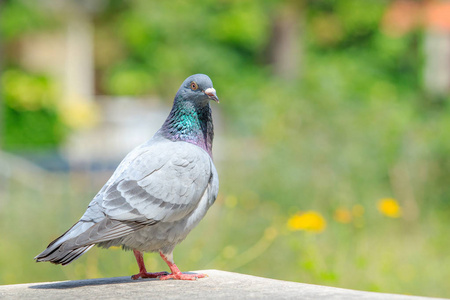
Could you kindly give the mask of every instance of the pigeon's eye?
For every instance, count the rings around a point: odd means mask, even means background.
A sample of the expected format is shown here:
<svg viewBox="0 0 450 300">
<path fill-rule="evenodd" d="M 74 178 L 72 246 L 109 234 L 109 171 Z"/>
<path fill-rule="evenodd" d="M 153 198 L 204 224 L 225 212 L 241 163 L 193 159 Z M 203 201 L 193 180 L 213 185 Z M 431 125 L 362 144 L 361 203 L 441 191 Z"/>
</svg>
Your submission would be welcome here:
<svg viewBox="0 0 450 300">
<path fill-rule="evenodd" d="M 195 91 L 196 90 L 198 89 L 198 86 L 196 82 L 191 82 L 190 87 L 191 89 Z"/>
</svg>

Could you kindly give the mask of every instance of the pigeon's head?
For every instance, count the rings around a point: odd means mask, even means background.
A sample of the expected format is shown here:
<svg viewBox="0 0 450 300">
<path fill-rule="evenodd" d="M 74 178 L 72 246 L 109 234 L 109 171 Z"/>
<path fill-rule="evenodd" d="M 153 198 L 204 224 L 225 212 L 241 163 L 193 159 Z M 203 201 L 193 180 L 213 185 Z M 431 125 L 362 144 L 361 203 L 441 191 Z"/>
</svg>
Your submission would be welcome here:
<svg viewBox="0 0 450 300">
<path fill-rule="evenodd" d="M 182 84 L 177 92 L 176 99 L 183 101 L 190 101 L 198 105 L 206 105 L 210 100 L 214 100 L 218 103 L 219 101 L 212 83 L 211 79 L 207 75 L 201 74 L 196 74 L 188 77 Z"/>
</svg>

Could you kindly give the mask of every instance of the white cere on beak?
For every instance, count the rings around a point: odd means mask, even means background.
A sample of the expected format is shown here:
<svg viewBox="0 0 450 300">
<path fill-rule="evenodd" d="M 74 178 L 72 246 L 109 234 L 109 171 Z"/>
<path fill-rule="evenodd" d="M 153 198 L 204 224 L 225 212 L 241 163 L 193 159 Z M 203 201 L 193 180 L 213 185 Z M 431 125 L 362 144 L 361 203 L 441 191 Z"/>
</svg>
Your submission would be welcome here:
<svg viewBox="0 0 450 300">
<path fill-rule="evenodd" d="M 204 92 L 209 98 L 217 102 L 218 104 L 219 102 L 219 100 L 216 94 L 216 90 L 213 88 L 207 88 Z"/>
<path fill-rule="evenodd" d="M 211 95 L 214 95 L 216 94 L 216 90 L 213 88 L 207 88 L 204 92 L 205 94 L 209 95 L 213 94 Z"/>
</svg>

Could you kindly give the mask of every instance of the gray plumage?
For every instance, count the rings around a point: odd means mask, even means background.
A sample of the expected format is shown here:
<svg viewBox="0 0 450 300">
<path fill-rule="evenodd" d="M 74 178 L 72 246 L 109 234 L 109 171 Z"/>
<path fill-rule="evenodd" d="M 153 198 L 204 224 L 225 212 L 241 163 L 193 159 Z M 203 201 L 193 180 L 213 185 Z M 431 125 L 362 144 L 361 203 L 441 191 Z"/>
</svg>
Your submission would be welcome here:
<svg viewBox="0 0 450 300">
<path fill-rule="evenodd" d="M 76 259 L 95 245 L 107 248 L 113 246 L 121 246 L 125 249 L 136 250 L 142 252 L 160 252 L 171 259 L 173 250 L 199 222 L 216 199 L 219 187 L 218 176 L 211 155 L 213 131 L 209 100 L 218 100 L 209 77 L 200 73 L 189 77 L 184 81 L 176 95 L 171 113 L 162 127 L 151 139 L 131 151 L 120 164 L 111 177 L 90 203 L 82 218 L 65 233 L 48 245 L 47 249 L 35 257 L 36 261 L 49 261 L 53 263 L 66 265 Z"/>
</svg>

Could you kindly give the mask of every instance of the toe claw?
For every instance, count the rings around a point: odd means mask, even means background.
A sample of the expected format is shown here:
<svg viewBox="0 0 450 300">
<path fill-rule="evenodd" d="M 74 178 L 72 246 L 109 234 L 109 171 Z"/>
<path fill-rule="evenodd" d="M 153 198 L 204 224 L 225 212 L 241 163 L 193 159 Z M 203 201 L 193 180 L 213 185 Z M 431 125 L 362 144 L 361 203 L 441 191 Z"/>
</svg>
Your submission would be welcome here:
<svg viewBox="0 0 450 300">
<path fill-rule="evenodd" d="M 179 272 L 181 273 L 174 273 L 167 275 L 159 277 L 160 280 L 166 280 L 170 279 L 179 280 L 197 280 L 200 278 L 204 278 L 208 276 L 205 274 L 186 274 Z"/>
<path fill-rule="evenodd" d="M 131 276 L 132 281 L 133 280 L 136 280 L 140 278 L 160 278 L 162 276 L 167 276 L 169 273 L 165 271 L 161 272 L 153 273 L 139 273 Z"/>
</svg>

